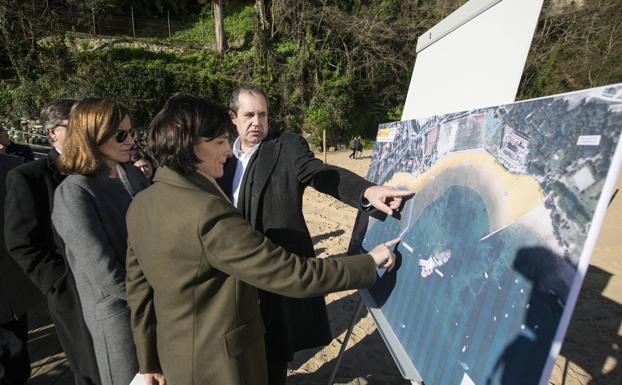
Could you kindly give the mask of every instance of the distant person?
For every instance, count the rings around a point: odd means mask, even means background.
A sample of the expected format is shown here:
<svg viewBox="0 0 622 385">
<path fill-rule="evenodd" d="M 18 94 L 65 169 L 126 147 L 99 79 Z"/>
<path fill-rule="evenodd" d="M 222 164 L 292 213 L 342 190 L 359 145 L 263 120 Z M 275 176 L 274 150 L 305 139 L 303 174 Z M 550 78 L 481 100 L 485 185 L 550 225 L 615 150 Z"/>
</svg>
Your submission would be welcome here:
<svg viewBox="0 0 622 385">
<path fill-rule="evenodd" d="M 362 138 L 359 135 L 358 137 L 358 143 L 357 148 L 358 158 L 362 158 L 363 148 Z"/>
<path fill-rule="evenodd" d="M 148 181 L 140 171 L 128 163 L 133 142 L 130 117 L 127 109 L 114 101 L 103 98 L 87 98 L 78 102 L 72 109 L 64 149 L 58 161 L 58 169 L 64 174 L 68 175 L 55 191 L 52 223 L 65 244 L 66 257 L 75 278 L 85 321 L 92 337 L 102 385 L 128 385 L 138 371 L 136 353 L 131 334 L 129 309 L 127 305 L 125 289 L 126 228 L 125 215 L 134 195 L 149 185 Z"/>
<path fill-rule="evenodd" d="M 362 156 L 362 152 L 363 148 L 360 136 L 355 136 L 352 143 L 351 148 L 352 152 L 349 156 L 349 158 L 356 159 L 359 152 L 361 153 L 359 157 Z"/>
<path fill-rule="evenodd" d="M 3 148 L 0 152 L 0 384 L 6 384 L 19 385 L 26 384 L 29 378 L 31 369 L 29 356 L 27 348 L 27 311 L 29 307 L 37 302 L 37 296 L 34 288 L 25 274 L 10 256 L 6 247 L 3 230 L 4 226 L 4 205 L 6 194 L 5 182 L 8 171 L 22 164 L 24 160 L 19 157 L 3 154 Z"/>
<path fill-rule="evenodd" d="M 6 154 L 11 155 L 18 156 L 24 159 L 26 162 L 34 160 L 34 154 L 32 150 L 29 146 L 16 143 L 8 137 L 8 132 L 2 127 L 0 125 L 0 145 L 2 145 Z"/>
<path fill-rule="evenodd" d="M 77 385 L 100 385 L 99 374 L 90 334 L 85 323 L 73 275 L 67 265 L 61 240 L 51 226 L 51 217 L 55 188 L 66 178 L 57 169 L 58 158 L 64 147 L 70 110 L 76 101 L 72 99 L 59 99 L 46 104 L 41 110 L 40 121 L 52 147 L 47 156 L 14 169 L 7 175 L 7 186 L 6 211 L 4 232 L 8 250 L 13 258 L 22 268 L 47 299 L 49 312 L 55 327 L 57 337 L 69 363 Z"/>
<path fill-rule="evenodd" d="M 367 254 L 345 257 L 321 259 L 307 259 L 292 254 L 274 244 L 252 228 L 219 187 L 214 179 L 223 176 L 223 165 L 232 152 L 227 136 L 231 123 L 225 108 L 202 98 L 182 94 L 171 97 L 151 123 L 148 136 L 150 150 L 159 165 L 152 186 L 137 195 L 127 214 L 128 230 L 127 285 L 128 301 L 132 310 L 132 325 L 140 363 L 140 372 L 145 374 L 146 383 L 193 385 L 219 384 L 228 385 L 265 385 L 267 381 L 264 341 L 264 326 L 260 312 L 256 287 L 291 297 L 318 296 L 333 291 L 370 286 L 376 280 L 376 266 L 392 267 L 394 260 L 390 251 L 396 240 L 380 245 Z"/>
<path fill-rule="evenodd" d="M 308 186 L 359 209 L 374 207 L 389 214 L 401 205 L 402 197 L 412 193 L 383 186 L 376 186 L 348 170 L 325 164 L 315 157 L 304 138 L 294 133 L 269 131 L 268 101 L 264 91 L 252 84 L 244 84 L 232 91 L 229 101 L 231 118 L 239 135 L 233 146 L 233 157 L 226 162 L 224 176 L 218 181 L 235 205 L 251 223 L 254 229 L 263 233 L 272 241 L 292 253 L 309 258 L 315 257 L 314 246 L 302 212 L 303 193 Z M 268 356 L 269 384 L 280 385 L 286 383 L 287 365 L 297 350 L 327 345 L 332 339 L 323 295 L 307 299 L 294 298 L 261 290 L 259 294 L 261 310 L 266 327 L 266 351 Z"/>
<path fill-rule="evenodd" d="M 153 177 L 154 173 L 154 166 L 150 156 L 147 155 L 145 151 L 139 148 L 133 148 L 131 155 L 131 160 L 132 164 L 142 172 L 149 181 L 151 181 Z"/>
</svg>

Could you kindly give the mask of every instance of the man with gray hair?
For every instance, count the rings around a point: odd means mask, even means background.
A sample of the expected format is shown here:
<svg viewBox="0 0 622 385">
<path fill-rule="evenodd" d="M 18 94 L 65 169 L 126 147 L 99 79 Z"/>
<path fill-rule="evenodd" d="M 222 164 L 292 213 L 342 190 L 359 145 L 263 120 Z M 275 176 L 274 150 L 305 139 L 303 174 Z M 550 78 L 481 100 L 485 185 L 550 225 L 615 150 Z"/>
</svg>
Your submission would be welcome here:
<svg viewBox="0 0 622 385">
<path fill-rule="evenodd" d="M 55 325 L 58 338 L 74 374 L 76 384 L 83 385 L 101 384 L 95 357 L 91 337 L 85 324 L 74 279 L 63 252 L 64 247 L 60 238 L 53 229 L 51 221 L 54 191 L 65 177 L 58 170 L 56 165 L 59 155 L 62 151 L 68 127 L 70 111 L 76 101 L 72 99 L 59 99 L 46 104 L 41 111 L 41 123 L 50 143 L 53 147 L 45 157 L 18 167 L 10 171 L 7 177 L 7 193 L 5 207 L 5 236 L 7 248 L 10 254 L 35 284 L 46 296 L 51 317 Z"/>
</svg>

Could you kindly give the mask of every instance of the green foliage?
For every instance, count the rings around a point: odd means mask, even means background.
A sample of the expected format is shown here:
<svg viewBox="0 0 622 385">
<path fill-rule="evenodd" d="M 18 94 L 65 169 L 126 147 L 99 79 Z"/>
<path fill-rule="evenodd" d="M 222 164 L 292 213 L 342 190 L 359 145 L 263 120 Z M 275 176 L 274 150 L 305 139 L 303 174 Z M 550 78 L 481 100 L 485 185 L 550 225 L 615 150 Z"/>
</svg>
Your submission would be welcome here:
<svg viewBox="0 0 622 385">
<path fill-rule="evenodd" d="M 518 99 L 526 99 L 608 84 L 622 81 L 622 68 L 619 64 L 622 59 L 622 26 L 619 21 L 619 16 L 622 12 L 622 2 L 609 0 L 597 2 L 583 2 L 581 6 L 573 2 L 565 6 L 556 5 L 551 2 L 545 3 L 532 44 L 518 94 Z"/>
<path fill-rule="evenodd" d="M 369 139 L 362 138 L 361 142 L 363 146 L 364 149 L 368 150 L 373 149 L 374 146 L 376 141 L 375 139 L 377 139 L 374 136 L 373 138 Z"/>
<path fill-rule="evenodd" d="M 415 38 L 463 4 L 465 0 L 422 1 L 374 0 L 335 1 L 271 0 L 269 7 L 269 26 L 263 40 L 258 39 L 253 1 L 224 1 L 225 31 L 231 47 L 222 57 L 207 48 L 214 42 L 214 18 L 209 1 L 131 0 L 137 15 L 163 16 L 169 11 L 188 26 L 160 45 L 157 37 L 133 40 L 132 47 L 109 47 L 90 51 L 89 44 L 66 37 L 58 13 L 48 21 L 31 12 L 30 1 L 15 9 L 2 8 L 6 15 L 0 21 L 10 28 L 0 45 L 0 76 L 7 78 L 0 83 L 0 119 L 14 122 L 36 116 L 41 105 L 50 98 L 100 95 L 115 98 L 130 107 L 135 127 L 145 127 L 171 94 L 183 91 L 205 96 L 225 104 L 230 90 L 241 82 L 253 82 L 264 88 L 269 95 L 271 124 L 277 128 L 304 133 L 314 145 L 320 144 L 322 131 L 327 129 L 329 145 L 348 142 L 354 135 L 361 135 L 366 149 L 372 145 L 379 123 L 400 120 L 415 56 Z M 519 98 L 531 98 L 622 81 L 622 27 L 618 19 L 622 11 L 622 1 L 605 0 L 583 5 L 554 6 L 547 2 L 540 18 L 519 91 Z M 115 3 L 111 16 L 126 13 L 127 3 Z M 46 21 L 24 30 L 22 21 Z M 87 9 L 86 3 L 73 2 L 74 7 Z"/>
<path fill-rule="evenodd" d="M 306 112 L 304 122 L 304 127 L 306 132 L 312 132 L 313 134 L 311 141 L 312 144 L 316 146 L 320 146 L 324 130 L 326 130 L 328 136 L 332 135 L 331 128 L 334 127 L 329 110 L 324 106 L 310 107 Z"/>
<path fill-rule="evenodd" d="M 246 38 L 252 34 L 254 29 L 254 9 L 252 5 L 247 5 L 235 8 L 224 6 L 225 15 L 224 20 L 225 32 L 228 40 L 232 41 Z M 181 41 L 202 44 L 215 41 L 214 19 L 214 15 L 210 7 L 206 7 L 204 11 L 196 17 L 193 25 L 189 28 L 176 32 L 171 38 L 172 41 Z"/>
</svg>

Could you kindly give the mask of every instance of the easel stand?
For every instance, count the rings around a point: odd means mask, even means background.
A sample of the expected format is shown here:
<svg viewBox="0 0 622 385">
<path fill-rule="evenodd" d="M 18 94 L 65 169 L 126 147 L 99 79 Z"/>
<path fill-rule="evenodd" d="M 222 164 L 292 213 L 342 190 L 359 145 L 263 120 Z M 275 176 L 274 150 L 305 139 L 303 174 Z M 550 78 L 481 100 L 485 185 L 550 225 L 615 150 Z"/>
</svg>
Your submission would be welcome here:
<svg viewBox="0 0 622 385">
<path fill-rule="evenodd" d="M 364 305 L 362 298 L 359 297 L 356 309 L 353 313 L 348 330 L 343 341 L 339 352 L 336 361 L 335 365 L 328 381 L 328 385 L 333 385 L 336 374 L 338 370 L 345 351 L 354 326 L 359 315 Z"/>
</svg>

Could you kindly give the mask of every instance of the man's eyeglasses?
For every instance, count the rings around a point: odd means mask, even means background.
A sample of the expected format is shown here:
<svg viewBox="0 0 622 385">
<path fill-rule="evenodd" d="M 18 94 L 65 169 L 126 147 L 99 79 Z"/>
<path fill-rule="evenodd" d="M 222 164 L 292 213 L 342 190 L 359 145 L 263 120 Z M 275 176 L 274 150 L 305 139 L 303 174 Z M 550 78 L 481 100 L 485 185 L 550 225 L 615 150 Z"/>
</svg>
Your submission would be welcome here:
<svg viewBox="0 0 622 385">
<path fill-rule="evenodd" d="M 116 142 L 119 143 L 123 143 L 131 133 L 130 131 L 121 130 L 117 130 L 113 136 L 114 136 Z"/>
</svg>

